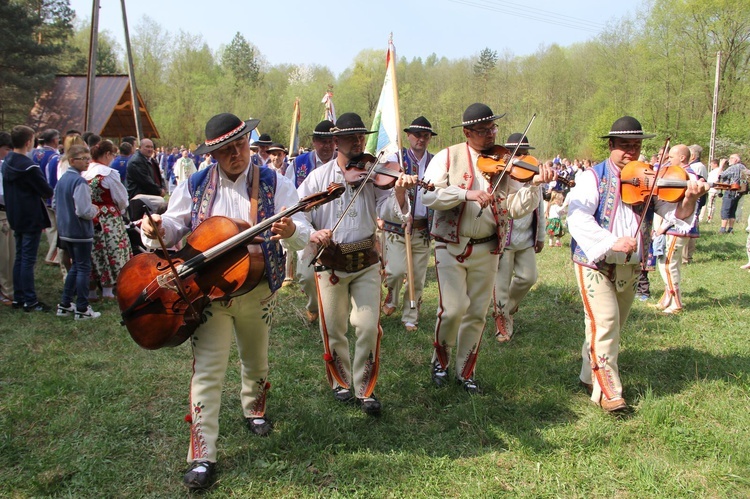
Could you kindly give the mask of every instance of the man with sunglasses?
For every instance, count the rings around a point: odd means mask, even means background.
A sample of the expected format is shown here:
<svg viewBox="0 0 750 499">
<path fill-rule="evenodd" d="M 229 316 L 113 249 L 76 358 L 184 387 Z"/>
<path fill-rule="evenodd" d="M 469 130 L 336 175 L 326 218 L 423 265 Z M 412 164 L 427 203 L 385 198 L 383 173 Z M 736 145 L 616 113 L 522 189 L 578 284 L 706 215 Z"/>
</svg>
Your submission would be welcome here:
<svg viewBox="0 0 750 499">
<path fill-rule="evenodd" d="M 493 148 L 498 129 L 495 121 L 505 115 L 495 115 L 487 105 L 475 102 L 464 111 L 462 123 L 452 128 L 462 127 L 466 141 L 438 152 L 429 164 L 424 179 L 435 184 L 435 190 L 423 194 L 424 205 L 436 211 L 431 226 L 431 235 L 435 240 L 436 271 L 440 295 L 434 341 L 434 352 L 432 358 L 432 381 L 439 387 L 449 382 L 448 369 L 451 350 L 456 349 L 455 380 L 470 394 L 480 393 L 480 388 L 473 377 L 499 259 L 504 247 L 509 217 L 518 218 L 525 216 L 539 206 L 541 193 L 539 185 L 550 182 L 555 176 L 551 169 L 541 164 L 531 183 L 517 188 L 511 184 L 509 175 L 504 175 L 500 181 L 498 175 L 483 174 L 476 165 L 480 154 Z M 493 192 L 493 187 L 499 179 L 500 183 Z"/>
</svg>

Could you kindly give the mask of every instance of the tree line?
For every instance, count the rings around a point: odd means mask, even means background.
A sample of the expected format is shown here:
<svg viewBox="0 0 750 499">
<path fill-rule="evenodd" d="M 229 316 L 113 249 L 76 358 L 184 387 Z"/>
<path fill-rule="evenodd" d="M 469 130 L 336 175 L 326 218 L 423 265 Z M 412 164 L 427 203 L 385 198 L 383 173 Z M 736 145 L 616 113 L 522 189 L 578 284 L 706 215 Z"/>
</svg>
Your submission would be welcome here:
<svg viewBox="0 0 750 499">
<path fill-rule="evenodd" d="M 750 13 L 745 0 L 645 0 L 637 14 L 614 21 L 604 32 L 586 42 L 564 47 L 555 44 L 544 46 L 531 55 L 516 56 L 498 47 L 487 47 L 478 54 L 452 60 L 434 53 L 425 59 L 398 55 L 397 70 L 402 126 L 421 114 L 429 118 L 439 135 L 433 140 L 433 150 L 462 140 L 461 130 L 450 127 L 459 123 L 463 109 L 474 101 L 484 102 L 507 117 L 500 121 L 500 140 L 513 131 L 522 131 L 533 113 L 538 115 L 529 135 L 539 157 L 564 156 L 595 159 L 605 156 L 607 144 L 599 138 L 616 118 L 624 114 L 636 115 L 647 130 L 658 135 L 644 144 L 647 151 L 657 150 L 667 136 L 680 143 L 698 143 L 708 148 L 712 116 L 716 54 L 722 51 L 718 102 L 717 155 L 750 151 L 747 139 L 750 114 Z M 270 65 L 251 41 L 238 32 L 227 45 L 212 51 L 200 34 L 180 30 L 176 35 L 145 15 L 130 30 L 138 86 L 165 145 L 201 143 L 206 119 L 219 112 L 230 111 L 240 116 L 261 118 L 260 130 L 287 144 L 294 99 L 301 98 L 301 134 L 309 133 L 323 116 L 322 96 L 332 88 L 337 112 L 356 111 L 367 123 L 374 115 L 384 76 L 386 50 L 363 49 L 338 77 L 322 64 Z M 68 0 L 0 0 L 0 24 L 14 18 L 12 36 L 0 37 L 0 124 L 4 128 L 24 121 L 34 100 L 56 74 L 85 73 L 89 26 L 76 20 Z M 107 32 L 100 34 L 98 73 L 102 74 L 124 73 L 124 53 Z M 5 69 L 13 66 L 13 77 Z"/>
</svg>

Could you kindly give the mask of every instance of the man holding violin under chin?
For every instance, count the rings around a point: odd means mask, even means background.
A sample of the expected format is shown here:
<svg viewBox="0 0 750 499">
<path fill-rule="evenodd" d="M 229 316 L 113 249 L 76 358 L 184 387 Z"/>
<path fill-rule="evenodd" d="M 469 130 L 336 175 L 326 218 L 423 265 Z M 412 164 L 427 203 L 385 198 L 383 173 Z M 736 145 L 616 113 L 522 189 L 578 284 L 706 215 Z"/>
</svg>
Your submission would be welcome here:
<svg viewBox="0 0 750 499">
<path fill-rule="evenodd" d="M 236 341 L 241 367 L 242 390 L 240 396 L 246 424 L 251 432 L 260 436 L 267 436 L 272 430 L 271 422 L 265 417 L 266 396 L 270 386 L 268 379 L 268 357 L 269 327 L 276 300 L 276 294 L 284 278 L 284 257 L 280 242 L 290 251 L 302 249 L 308 241 L 311 229 L 304 216 L 299 212 L 291 217 L 281 217 L 271 225 L 272 236 L 260 243 L 263 261 L 264 277 L 251 291 L 226 301 L 212 301 L 205 309 L 206 321 L 197 327 L 191 339 L 193 355 L 193 372 L 190 389 L 190 411 L 185 419 L 190 425 L 190 443 L 187 459 L 191 466 L 184 476 L 184 484 L 191 489 L 201 489 L 211 486 L 216 468 L 221 393 L 233 335 Z M 218 162 L 190 176 L 187 181 L 178 185 L 170 198 L 168 209 L 162 216 L 154 215 L 155 227 L 148 216 L 144 217 L 141 226 L 144 244 L 152 248 L 158 248 L 157 230 L 168 248 L 173 245 L 204 222 L 217 215 L 242 220 L 252 226 L 296 204 L 299 198 L 292 182 L 282 177 L 273 169 L 252 164 L 247 136 L 260 122 L 256 119 L 243 121 L 233 114 L 223 113 L 211 118 L 206 125 L 206 142 L 196 149 L 196 154 L 211 153 Z"/>
<path fill-rule="evenodd" d="M 501 148 L 503 152 L 498 156 L 505 156 L 505 147 L 495 145 L 497 130 L 496 120 L 505 115 L 495 115 L 487 105 L 475 102 L 464 111 L 461 124 L 453 128 L 462 127 L 466 142 L 451 146 L 436 154 L 427 168 L 424 179 L 434 184 L 436 190 L 423 193 L 423 204 L 435 211 L 430 233 L 435 241 L 435 263 L 440 296 L 437 315 L 432 362 L 432 380 L 438 387 L 449 383 L 448 369 L 451 352 L 455 348 L 456 357 L 455 376 L 457 382 L 471 395 L 481 390 L 473 376 L 500 255 L 504 249 L 509 217 L 521 218 L 539 206 L 541 194 L 539 185 L 553 181 L 554 171 L 543 165 L 528 177 L 532 184 L 511 185 L 511 175 L 504 174 L 496 190 L 492 190 L 503 171 L 494 168 L 490 172 L 479 170 L 478 160 L 494 148 Z"/>
<path fill-rule="evenodd" d="M 331 132 L 339 155 L 312 171 L 298 188 L 299 195 L 303 197 L 316 192 L 334 182 L 347 185 L 345 192 L 336 201 L 319 207 L 308 214 L 315 230 L 309 240 L 318 246 L 319 258 L 314 262 L 319 303 L 319 321 L 323 343 L 326 375 L 335 399 L 342 403 L 357 402 L 365 414 L 378 415 L 381 411 L 381 403 L 373 394 L 380 367 L 379 357 L 382 332 L 379 320 L 381 294 L 379 258 L 374 245 L 377 218 L 402 223 L 406 222 L 411 211 L 406 191 L 416 185 L 417 177 L 398 173 L 394 188 L 379 189 L 374 182 L 360 183 L 367 172 L 361 160 L 365 145 L 365 134 L 370 134 L 358 114 L 346 113 L 340 116 Z M 356 340 L 352 362 L 347 334 L 349 320 L 354 328 Z M 300 265 L 310 265 L 310 257 L 300 258 Z"/>
<path fill-rule="evenodd" d="M 573 239 L 571 247 L 577 281 L 584 307 L 585 321 L 585 338 L 582 350 L 582 364 L 580 382 L 590 395 L 591 400 L 607 412 L 625 411 L 628 406 L 623 396 L 618 364 L 620 333 L 633 302 L 642 259 L 650 243 L 650 228 L 647 223 L 641 224 L 640 219 L 651 199 L 647 197 L 628 204 L 623 201 L 621 175 L 622 169 L 639 157 L 643 140 L 654 136 L 643 132 L 640 122 L 633 117 L 625 116 L 614 122 L 609 133 L 601 137 L 609 140 L 610 158 L 582 173 L 577 179 L 576 187 L 571 190 L 568 217 L 568 227 Z M 654 197 L 654 211 L 676 229 L 686 233 L 692 225 L 697 199 L 707 191 L 707 183 L 688 180 L 683 201 L 667 202 Z"/>
</svg>

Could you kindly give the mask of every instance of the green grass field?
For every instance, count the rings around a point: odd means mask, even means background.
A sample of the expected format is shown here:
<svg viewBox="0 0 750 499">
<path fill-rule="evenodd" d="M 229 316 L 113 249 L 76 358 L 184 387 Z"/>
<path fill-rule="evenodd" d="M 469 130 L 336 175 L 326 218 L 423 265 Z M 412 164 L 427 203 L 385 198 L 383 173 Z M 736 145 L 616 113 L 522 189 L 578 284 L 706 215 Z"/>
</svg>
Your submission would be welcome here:
<svg viewBox="0 0 750 499">
<path fill-rule="evenodd" d="M 626 398 L 635 410 L 621 419 L 601 412 L 577 386 L 584 319 L 567 248 L 546 248 L 539 257 L 540 279 L 516 314 L 516 335 L 510 344 L 497 345 L 489 321 L 476 373 L 485 393 L 471 398 L 456 385 L 439 390 L 431 385 L 429 364 L 437 298 L 434 269 L 430 268 L 419 332 L 406 334 L 397 315 L 383 319 L 382 371 L 376 392 L 385 410 L 378 420 L 334 401 L 325 380 L 319 331 L 304 324 L 303 296 L 296 285 L 282 288 L 271 337 L 269 415 L 276 427 L 270 438 L 258 438 L 246 430 L 239 401 L 240 379 L 235 351 L 226 378 L 221 419 L 218 482 L 204 495 L 222 497 L 491 497 L 503 495 L 534 497 L 750 497 L 750 273 L 737 268 L 745 262 L 745 232 L 718 236 L 716 224 L 704 226 L 693 265 L 683 267 L 684 314 L 668 318 L 636 301 L 623 334 L 620 364 Z M 115 303 L 93 304 L 104 316 L 84 323 L 43 314 L 0 309 L 0 497 L 173 497 L 187 494 L 180 481 L 186 468 L 188 388 L 192 356 L 188 345 L 155 351 L 140 350 L 120 324 Z M 58 269 L 42 265 L 38 269 L 37 288 L 43 302 L 56 304 L 63 286 Z M 664 290 L 657 272 L 650 275 L 655 298 Z"/>
</svg>

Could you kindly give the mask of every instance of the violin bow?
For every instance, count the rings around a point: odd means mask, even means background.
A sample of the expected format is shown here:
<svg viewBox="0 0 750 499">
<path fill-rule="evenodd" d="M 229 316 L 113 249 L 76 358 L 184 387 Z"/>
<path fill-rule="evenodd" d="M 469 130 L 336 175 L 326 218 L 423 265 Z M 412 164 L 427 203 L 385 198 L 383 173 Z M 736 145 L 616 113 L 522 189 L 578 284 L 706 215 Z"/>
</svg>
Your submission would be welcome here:
<svg viewBox="0 0 750 499">
<path fill-rule="evenodd" d="M 513 159 L 520 147 L 523 139 L 526 135 L 536 117 L 536 113 L 534 113 L 531 118 L 524 131 L 520 139 L 516 145 L 508 161 L 510 163 L 512 163 Z M 494 197 L 497 189 L 506 173 L 512 166 L 512 164 L 508 164 L 498 177 L 493 184 L 493 188 L 490 192 L 491 197 Z M 481 206 L 477 216 L 476 214 L 476 219 L 480 218 L 483 212 L 483 208 Z"/>
<path fill-rule="evenodd" d="M 180 296 L 185 300 L 195 321 L 199 320 L 200 316 L 189 299 L 183 283 L 170 256 L 165 243 L 152 216 L 151 209 L 147 206 L 145 206 L 145 212 L 154 230 L 172 274 L 174 278 Z"/>
<path fill-rule="evenodd" d="M 659 174 L 662 170 L 662 166 L 664 162 L 664 158 L 667 153 L 671 138 L 672 137 L 667 137 L 663 149 L 662 153 L 659 159 L 659 172 L 656 173 L 653 184 L 651 185 L 649 193 L 644 203 L 644 207 L 643 212 L 639 218 L 635 233 L 637 237 L 640 232 L 642 224 L 645 219 L 659 178 Z M 632 251 L 626 252 L 626 262 L 628 262 L 632 255 Z M 641 259 L 647 258 L 644 251 Z M 662 171 L 666 172 L 666 168 Z"/>
<path fill-rule="evenodd" d="M 381 151 L 369 169 L 367 175 L 361 181 L 361 183 L 355 192 L 341 215 L 331 230 L 331 234 L 333 237 L 333 234 L 343 220 L 347 213 L 362 190 L 372 176 L 376 167 L 383 155 L 385 151 Z M 321 255 L 325 248 L 326 247 L 321 245 L 316 254 L 311 260 L 307 267 L 312 266 L 318 259 Z"/>
</svg>

